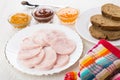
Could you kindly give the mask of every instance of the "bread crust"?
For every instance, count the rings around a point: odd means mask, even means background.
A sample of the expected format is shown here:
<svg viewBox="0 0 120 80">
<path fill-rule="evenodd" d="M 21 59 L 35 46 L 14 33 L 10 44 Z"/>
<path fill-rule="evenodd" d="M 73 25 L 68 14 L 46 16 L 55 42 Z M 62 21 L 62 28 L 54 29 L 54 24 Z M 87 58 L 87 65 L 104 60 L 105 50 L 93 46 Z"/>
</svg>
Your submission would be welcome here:
<svg viewBox="0 0 120 80">
<path fill-rule="evenodd" d="M 120 29 L 120 21 L 116 21 L 105 17 L 100 14 L 95 14 L 97 15 L 93 15 L 90 19 L 91 23 L 95 26 L 99 27 L 104 30 L 117 31 L 119 31 Z"/>
<path fill-rule="evenodd" d="M 91 25 L 93 26 L 90 26 L 89 30 L 91 35 L 95 38 L 98 39 L 103 39 L 110 40 L 111 41 L 120 39 L 120 31 L 109 31 L 103 30 L 99 27 L 95 26 Z"/>
<path fill-rule="evenodd" d="M 101 7 L 101 9 L 102 15 L 111 19 L 118 21 L 120 21 L 120 7 L 116 5 L 109 3 L 104 5 Z"/>
</svg>

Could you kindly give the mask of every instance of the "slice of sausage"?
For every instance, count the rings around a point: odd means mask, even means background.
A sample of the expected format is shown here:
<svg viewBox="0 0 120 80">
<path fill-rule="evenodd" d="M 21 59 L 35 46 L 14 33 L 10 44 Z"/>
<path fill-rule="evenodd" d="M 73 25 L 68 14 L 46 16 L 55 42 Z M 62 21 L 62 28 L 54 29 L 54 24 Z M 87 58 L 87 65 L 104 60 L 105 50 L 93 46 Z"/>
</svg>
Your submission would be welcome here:
<svg viewBox="0 0 120 80">
<path fill-rule="evenodd" d="M 69 55 L 58 55 L 57 57 L 57 61 L 55 65 L 54 64 L 54 68 L 59 68 L 65 66 L 67 64 L 68 64 L 70 58 Z"/>
<path fill-rule="evenodd" d="M 44 30 L 40 30 L 35 33 L 34 33 L 33 37 L 33 41 L 41 46 L 45 46 L 46 44 L 45 40 L 44 39 L 46 35 L 46 31 L 43 29 Z"/>
<path fill-rule="evenodd" d="M 45 53 L 45 57 L 42 62 L 38 65 L 35 66 L 36 69 L 43 70 L 48 70 L 52 69 L 57 59 L 57 55 L 55 51 L 50 47 L 45 47 L 44 49 Z"/>
<path fill-rule="evenodd" d="M 40 53 L 40 52 L 42 48 L 43 47 L 38 47 L 40 48 L 36 48 L 29 50 L 23 50 L 21 49 L 18 54 L 18 59 L 28 59 L 32 58 Z"/>
<path fill-rule="evenodd" d="M 76 46 L 76 45 L 73 40 L 63 37 L 59 37 L 61 38 L 58 38 L 51 44 L 52 48 L 57 52 L 55 53 L 61 54 L 65 54 L 69 55 L 75 50 Z"/>
<path fill-rule="evenodd" d="M 48 32 L 47 31 L 45 38 L 45 40 L 50 46 L 54 40 L 59 37 L 66 37 L 66 35 L 61 31 L 56 30 L 52 30 Z"/>
<path fill-rule="evenodd" d="M 28 37 L 24 39 L 21 45 L 21 48 L 25 50 L 30 49 L 32 49 L 40 47 L 40 45 L 33 42 L 33 38 L 32 37 Z"/>
<path fill-rule="evenodd" d="M 37 55 L 32 58 L 24 60 L 21 60 L 22 64 L 29 68 L 33 68 L 38 64 L 40 64 L 43 60 L 45 56 L 45 54 L 44 50 L 40 50 L 42 51 Z"/>
</svg>

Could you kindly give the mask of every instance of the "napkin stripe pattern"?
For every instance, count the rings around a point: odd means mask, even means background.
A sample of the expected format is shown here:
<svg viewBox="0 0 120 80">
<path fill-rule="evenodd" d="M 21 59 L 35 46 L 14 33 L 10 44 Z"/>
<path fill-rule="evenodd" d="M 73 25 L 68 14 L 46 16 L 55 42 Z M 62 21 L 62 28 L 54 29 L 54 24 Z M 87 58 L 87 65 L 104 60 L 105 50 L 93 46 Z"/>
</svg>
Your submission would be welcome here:
<svg viewBox="0 0 120 80">
<path fill-rule="evenodd" d="M 88 54 L 83 57 L 80 61 L 80 66 L 79 64 L 80 68 L 79 76 L 81 79 L 82 80 L 103 80 L 115 70 L 115 69 L 120 68 L 120 62 L 118 61 L 120 57 L 120 50 L 115 47 L 111 44 L 105 40 L 100 40 L 97 45 L 95 45 L 92 49 L 88 51 Z"/>
</svg>

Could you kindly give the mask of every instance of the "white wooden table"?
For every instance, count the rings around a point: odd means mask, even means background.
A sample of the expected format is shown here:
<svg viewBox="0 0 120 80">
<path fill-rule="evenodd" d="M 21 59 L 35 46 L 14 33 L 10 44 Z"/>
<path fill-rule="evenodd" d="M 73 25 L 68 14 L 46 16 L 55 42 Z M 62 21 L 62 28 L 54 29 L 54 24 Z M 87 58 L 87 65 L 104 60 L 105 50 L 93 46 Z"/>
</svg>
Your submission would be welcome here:
<svg viewBox="0 0 120 80">
<path fill-rule="evenodd" d="M 12 67 L 7 61 L 5 57 L 4 49 L 7 42 L 13 34 L 15 34 L 17 31 L 13 29 L 11 25 L 9 24 L 7 20 L 8 20 L 9 15 L 15 12 L 20 11 L 28 11 L 29 14 L 30 11 L 28 10 L 19 3 L 23 0 L 0 0 L 0 80 L 63 80 L 66 72 L 71 71 L 79 71 L 78 66 L 78 61 L 72 66 L 69 68 L 59 73 L 53 74 L 54 75 L 42 76 L 34 76 L 22 73 L 23 72 L 20 72 Z M 68 6 L 70 6 L 76 8 L 80 10 L 80 14 L 81 14 L 88 9 L 93 8 L 91 7 L 101 6 L 101 5 L 106 3 L 109 2 L 113 2 L 119 5 L 120 5 L 120 0 L 66 0 L 69 1 L 73 1 L 69 3 L 71 4 L 67 4 L 61 3 L 61 6 L 60 4 L 57 6 L 63 7 L 62 4 Z M 84 55 L 94 44 L 91 43 L 86 40 L 82 39 L 83 41 L 84 48 L 83 53 Z M 33 3 L 46 4 L 48 3 L 45 1 L 51 1 L 49 0 L 27 0 Z M 56 21 L 56 22 L 52 24 L 60 24 L 60 23 Z M 73 26 L 70 28 L 74 28 L 74 24 Z M 50 5 L 52 5 L 51 3 Z"/>
</svg>

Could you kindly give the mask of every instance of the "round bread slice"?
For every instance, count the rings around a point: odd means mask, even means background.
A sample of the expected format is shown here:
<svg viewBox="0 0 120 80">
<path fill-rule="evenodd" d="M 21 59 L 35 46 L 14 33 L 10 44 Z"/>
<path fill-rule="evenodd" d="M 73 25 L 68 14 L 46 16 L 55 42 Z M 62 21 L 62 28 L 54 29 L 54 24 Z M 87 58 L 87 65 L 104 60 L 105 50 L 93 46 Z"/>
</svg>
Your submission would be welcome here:
<svg viewBox="0 0 120 80">
<path fill-rule="evenodd" d="M 94 38 L 99 39 L 103 39 L 110 40 L 111 41 L 120 39 L 120 31 L 107 31 L 103 30 L 99 27 L 94 26 L 92 25 L 89 29 L 90 33 Z"/>
<path fill-rule="evenodd" d="M 120 30 L 120 21 L 111 20 L 111 19 L 105 17 L 100 14 L 95 14 L 97 15 L 93 15 L 90 19 L 90 20 L 92 24 L 92 25 L 97 26 L 104 30 L 106 30 L 115 31 Z"/>
<path fill-rule="evenodd" d="M 103 15 L 111 19 L 118 21 L 120 21 L 120 7 L 116 5 L 109 3 L 104 5 L 101 7 L 102 16 Z"/>
</svg>

